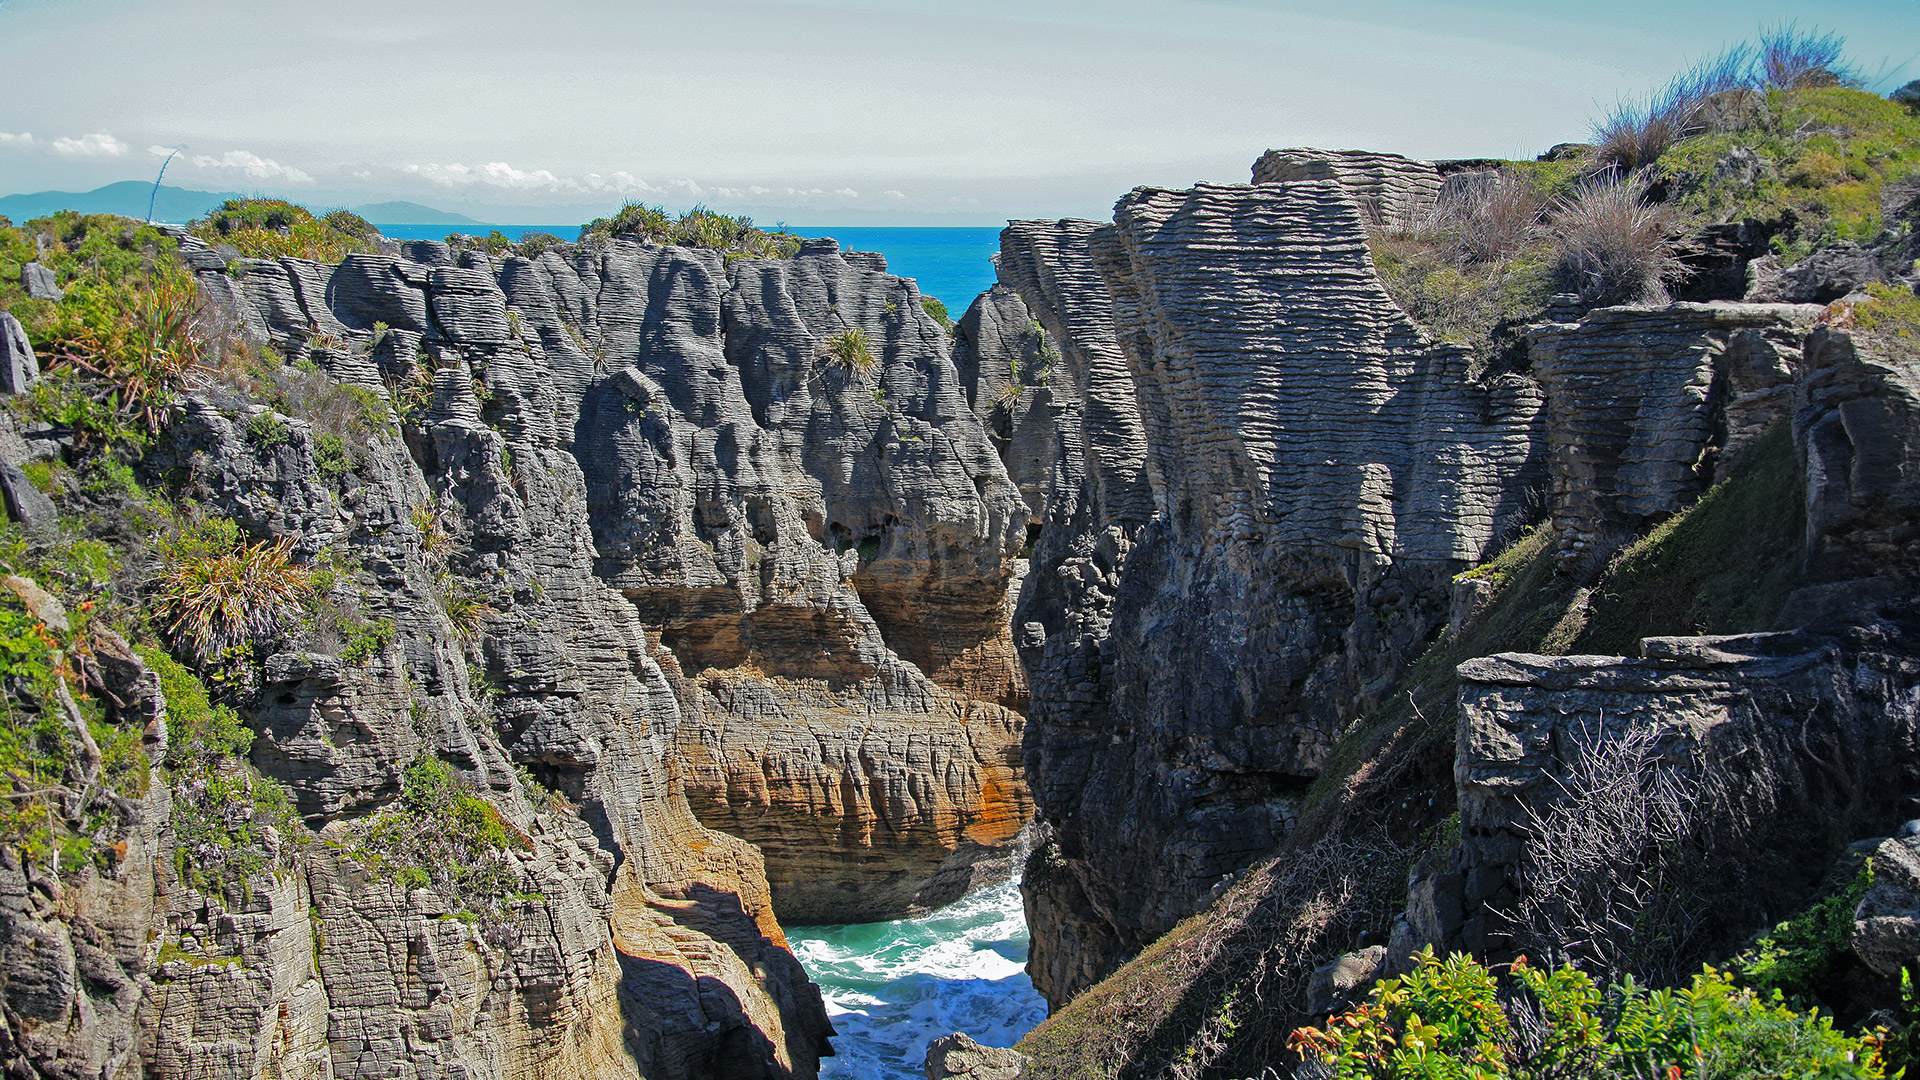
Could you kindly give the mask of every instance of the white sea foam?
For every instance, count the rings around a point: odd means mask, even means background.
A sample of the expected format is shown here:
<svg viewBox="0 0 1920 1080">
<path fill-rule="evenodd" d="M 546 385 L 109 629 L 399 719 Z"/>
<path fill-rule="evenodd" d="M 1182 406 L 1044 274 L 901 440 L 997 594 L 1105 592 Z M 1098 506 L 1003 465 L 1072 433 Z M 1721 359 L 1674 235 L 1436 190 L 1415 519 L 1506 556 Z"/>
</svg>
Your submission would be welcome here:
<svg viewBox="0 0 1920 1080">
<path fill-rule="evenodd" d="M 876 924 L 789 928 L 788 941 L 820 988 L 838 1033 L 833 1042 L 836 1056 L 823 1062 L 822 1080 L 888 1080 L 919 1076 L 927 1042 L 949 1033 L 964 1032 L 989 1045 L 1010 1046 L 1047 1015 L 1045 1004 L 1024 972 L 1028 939 L 1018 885 L 1010 882 L 984 889 L 923 918 Z"/>
</svg>

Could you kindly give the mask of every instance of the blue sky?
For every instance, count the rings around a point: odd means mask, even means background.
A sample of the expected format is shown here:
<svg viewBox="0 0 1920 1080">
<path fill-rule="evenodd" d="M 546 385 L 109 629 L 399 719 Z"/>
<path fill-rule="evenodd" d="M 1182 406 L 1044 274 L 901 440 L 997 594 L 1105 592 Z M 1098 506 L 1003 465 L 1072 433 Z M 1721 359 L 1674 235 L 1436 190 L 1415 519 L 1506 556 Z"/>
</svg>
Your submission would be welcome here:
<svg viewBox="0 0 1920 1080">
<path fill-rule="evenodd" d="M 1846 35 L 1851 58 L 1885 90 L 1920 75 L 1920 0 L 1627 2 L 1296 3 L 1277 0 L 705 0 L 701 2 L 354 0 L 297 4 L 234 0 L 0 0 L 0 194 L 151 177 L 165 148 L 189 146 L 167 175 L 177 186 L 281 194 L 318 206 L 404 198 L 503 222 L 571 222 L 630 197 L 681 209 L 695 203 L 792 223 L 995 224 L 1011 216 L 1103 216 L 1132 185 L 1242 180 L 1262 149 L 1290 145 L 1354 146 L 1429 157 L 1530 156 L 1557 142 L 1584 138 L 1589 119 L 1620 96 L 1641 94 L 1763 23 L 1793 19 Z"/>
</svg>

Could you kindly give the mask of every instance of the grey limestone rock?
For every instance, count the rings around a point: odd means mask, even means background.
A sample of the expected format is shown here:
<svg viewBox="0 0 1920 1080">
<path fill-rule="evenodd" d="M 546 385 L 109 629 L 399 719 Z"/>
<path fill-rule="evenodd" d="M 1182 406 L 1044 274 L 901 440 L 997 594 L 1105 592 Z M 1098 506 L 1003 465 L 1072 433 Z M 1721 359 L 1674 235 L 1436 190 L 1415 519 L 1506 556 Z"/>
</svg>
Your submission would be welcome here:
<svg viewBox="0 0 1920 1080">
<path fill-rule="evenodd" d="M 1013 1049 L 984 1046 L 961 1032 L 937 1039 L 929 1045 L 924 1064 L 926 1080 L 1018 1080 L 1030 1059 Z"/>
<path fill-rule="evenodd" d="M 56 276 L 51 268 L 37 262 L 28 262 L 22 266 L 20 278 L 22 286 L 30 299 L 50 301 L 58 301 L 65 297 L 64 290 L 59 287 Z"/>
<path fill-rule="evenodd" d="M 40 371 L 35 353 L 22 325 L 10 311 L 0 311 L 0 393 L 22 393 L 38 378 Z"/>
<path fill-rule="evenodd" d="M 4 497 L 5 509 L 10 518 L 32 532 L 43 532 L 57 527 L 59 518 L 58 509 L 47 495 L 34 486 L 22 468 L 14 462 L 0 459 L 0 496 Z"/>
<path fill-rule="evenodd" d="M 1807 554 L 1836 579 L 1880 577 L 1903 581 L 1920 569 L 1915 547 L 1914 518 L 1920 507 L 1920 488 L 1914 481 L 1920 459 L 1920 364 L 1913 356 L 1882 348 L 1870 339 L 1826 326 L 1814 330 L 1806 341 L 1802 376 L 1796 384 L 1793 417 L 1796 443 L 1804 448 L 1807 501 Z"/>
<path fill-rule="evenodd" d="M 1335 180 L 1359 207 L 1368 224 L 1403 227 L 1425 218 L 1434 209 L 1444 181 L 1434 164 L 1392 154 L 1353 150 L 1334 151 L 1309 148 L 1269 150 L 1254 164 L 1252 177 L 1254 184 L 1283 183 L 1308 180 Z M 1450 180 L 1457 192 L 1477 182 L 1471 179 Z"/>
<path fill-rule="evenodd" d="M 1874 248 L 1851 244 L 1836 244 L 1819 250 L 1790 267 L 1782 267 L 1776 257 L 1768 256 L 1753 261 L 1749 266 L 1749 282 L 1745 300 L 1757 303 L 1803 303 L 1826 304 L 1872 284 L 1886 282 L 1890 277 L 1889 268 L 1884 263 L 1885 253 Z"/>
<path fill-rule="evenodd" d="M 1327 1015 L 1351 1008 L 1364 998 L 1367 989 L 1382 973 L 1388 952 L 1386 947 L 1377 945 L 1340 956 L 1315 970 L 1307 986 L 1307 1012 L 1316 1015 Z"/>
<path fill-rule="evenodd" d="M 1808 305 L 1676 304 L 1660 307 L 1623 307 L 1594 310 L 1576 323 L 1548 324 L 1530 330 L 1527 337 L 1534 373 L 1546 395 L 1556 558 L 1569 569 L 1605 546 L 1609 536 L 1630 534 L 1692 502 L 1714 479 L 1717 459 L 1740 451 L 1792 414 L 1795 370 L 1803 341 L 1821 310 Z"/>
<path fill-rule="evenodd" d="M 1903 967 L 1920 961 L 1920 837 L 1909 834 L 1881 841 L 1872 851 L 1873 883 L 1855 910 L 1852 949 L 1870 969 L 1884 976 L 1897 976 Z"/>
</svg>

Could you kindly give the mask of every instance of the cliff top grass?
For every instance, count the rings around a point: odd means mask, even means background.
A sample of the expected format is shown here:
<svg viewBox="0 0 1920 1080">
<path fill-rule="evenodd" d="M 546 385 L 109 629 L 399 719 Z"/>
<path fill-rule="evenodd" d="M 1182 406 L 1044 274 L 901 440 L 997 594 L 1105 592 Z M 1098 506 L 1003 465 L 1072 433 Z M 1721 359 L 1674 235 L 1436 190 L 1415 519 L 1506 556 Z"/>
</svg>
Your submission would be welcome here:
<svg viewBox="0 0 1920 1080">
<path fill-rule="evenodd" d="M 230 199 L 205 217 L 187 226 L 190 233 L 212 244 L 229 246 L 243 256 L 255 258 L 297 258 L 335 264 L 350 253 L 370 253 L 378 251 L 379 232 L 363 219 L 346 211 L 336 211 L 319 218 L 302 206 L 280 199 Z"/>
<path fill-rule="evenodd" d="M 1920 114 L 1886 98 L 1842 85 L 1731 91 L 1722 103 L 1724 117 L 1713 131 L 1679 141 L 1659 157 L 1654 171 L 1668 186 L 1677 205 L 1703 221 L 1755 220 L 1774 233 L 1774 247 L 1788 264 L 1823 244 L 1870 241 L 1883 230 L 1880 195 L 1886 184 L 1920 173 Z"/>
<path fill-rule="evenodd" d="M 801 237 L 781 230 L 768 231 L 756 227 L 750 217 L 726 215 L 703 207 L 694 207 L 675 218 L 661 207 L 629 202 L 611 217 L 596 219 L 582 226 L 579 241 L 626 239 L 652 244 L 675 245 L 715 250 L 732 257 L 788 259 L 799 252 Z"/>
</svg>

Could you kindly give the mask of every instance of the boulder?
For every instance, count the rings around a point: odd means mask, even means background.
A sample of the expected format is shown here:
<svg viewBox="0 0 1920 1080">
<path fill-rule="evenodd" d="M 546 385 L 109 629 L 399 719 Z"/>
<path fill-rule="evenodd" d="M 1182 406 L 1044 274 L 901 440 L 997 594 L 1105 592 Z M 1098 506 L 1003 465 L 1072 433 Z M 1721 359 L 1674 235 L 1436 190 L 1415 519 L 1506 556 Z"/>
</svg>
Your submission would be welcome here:
<svg viewBox="0 0 1920 1080">
<path fill-rule="evenodd" d="M 0 492 L 8 515 L 33 533 L 53 528 L 58 524 L 58 510 L 50 498 L 33 485 L 20 467 L 13 462 L 0 460 Z"/>
<path fill-rule="evenodd" d="M 22 393 L 38 377 L 40 370 L 34 351 L 22 325 L 10 312 L 0 310 L 0 393 Z"/>
<path fill-rule="evenodd" d="M 1854 244 L 1837 244 L 1817 251 L 1792 267 L 1781 267 L 1777 258 L 1770 256 L 1754 260 L 1749 266 L 1749 284 L 1745 299 L 1754 303 L 1830 303 L 1871 284 L 1887 281 L 1888 275 L 1877 251 Z"/>
<path fill-rule="evenodd" d="M 1874 883 L 1855 910 L 1852 943 L 1853 950 L 1869 968 L 1884 976 L 1896 976 L 1904 966 L 1920 961 L 1920 836 L 1902 835 L 1882 841 L 1873 852 Z"/>
<path fill-rule="evenodd" d="M 1380 975 L 1388 953 L 1386 946 L 1376 945 L 1341 956 L 1315 970 L 1307 987 L 1308 1012 L 1317 1015 L 1326 1015 L 1352 1008 L 1365 996 L 1365 991 Z"/>
<path fill-rule="evenodd" d="M 64 290 L 59 287 L 55 273 L 51 268 L 36 262 L 29 262 L 21 268 L 21 283 L 30 298 L 35 300 L 58 301 L 64 298 Z"/>
<path fill-rule="evenodd" d="M 962 1032 L 935 1040 L 929 1046 L 924 1065 L 925 1075 L 929 1080 L 1018 1080 L 1030 1058 L 1012 1049 L 984 1046 Z"/>
</svg>

